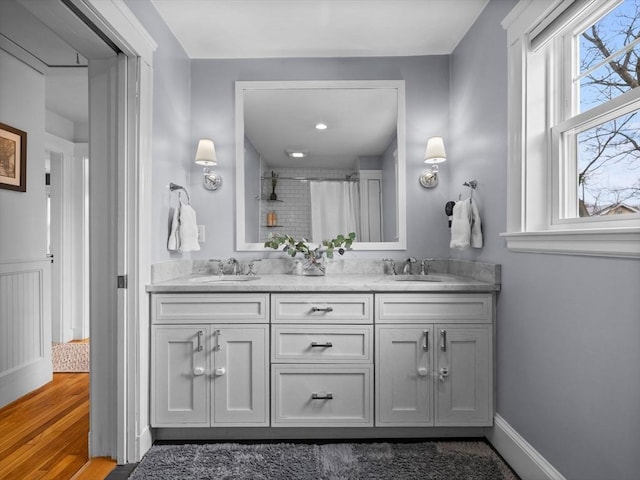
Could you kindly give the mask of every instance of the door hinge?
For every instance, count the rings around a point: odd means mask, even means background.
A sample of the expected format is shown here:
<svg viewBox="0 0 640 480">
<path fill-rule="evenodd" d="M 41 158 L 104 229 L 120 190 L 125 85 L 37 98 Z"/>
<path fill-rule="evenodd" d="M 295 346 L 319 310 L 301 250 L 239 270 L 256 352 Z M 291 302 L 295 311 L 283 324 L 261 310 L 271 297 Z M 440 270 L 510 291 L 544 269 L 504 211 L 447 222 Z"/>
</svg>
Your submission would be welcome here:
<svg viewBox="0 0 640 480">
<path fill-rule="evenodd" d="M 128 276 L 126 275 L 119 275 L 117 278 L 117 288 L 120 289 L 124 289 L 128 288 Z"/>
</svg>

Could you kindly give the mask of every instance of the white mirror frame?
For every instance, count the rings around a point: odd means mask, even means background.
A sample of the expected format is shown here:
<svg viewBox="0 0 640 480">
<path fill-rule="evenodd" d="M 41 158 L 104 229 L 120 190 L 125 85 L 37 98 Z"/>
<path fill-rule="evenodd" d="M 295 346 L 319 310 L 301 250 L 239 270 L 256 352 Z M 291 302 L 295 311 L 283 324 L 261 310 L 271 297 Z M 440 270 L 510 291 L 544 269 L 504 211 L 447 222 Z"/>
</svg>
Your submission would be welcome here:
<svg viewBox="0 0 640 480">
<path fill-rule="evenodd" d="M 352 250 L 406 250 L 406 129 L 405 82 L 401 80 L 386 80 L 352 81 L 237 81 L 235 85 L 235 100 L 236 122 L 235 128 L 236 142 L 236 251 L 273 251 L 264 247 L 264 243 L 246 243 L 245 216 L 246 212 L 244 180 L 245 176 L 244 161 L 244 92 L 248 90 L 301 89 L 353 89 L 392 88 L 397 90 L 398 107 L 397 118 L 397 184 L 396 193 L 398 240 L 394 242 L 353 242 Z"/>
</svg>

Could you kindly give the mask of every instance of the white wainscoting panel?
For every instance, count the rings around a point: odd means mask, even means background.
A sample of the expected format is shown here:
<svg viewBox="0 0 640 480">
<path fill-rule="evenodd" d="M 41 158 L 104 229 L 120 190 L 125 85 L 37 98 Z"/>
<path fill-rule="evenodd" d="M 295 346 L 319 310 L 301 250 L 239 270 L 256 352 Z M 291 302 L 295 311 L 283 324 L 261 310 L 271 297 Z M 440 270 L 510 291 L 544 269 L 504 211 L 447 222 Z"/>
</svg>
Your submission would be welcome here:
<svg viewBox="0 0 640 480">
<path fill-rule="evenodd" d="M 52 377 L 51 346 L 51 262 L 45 258 L 36 260 L 0 262 L 0 407 L 9 403 L 50 381 Z"/>
</svg>

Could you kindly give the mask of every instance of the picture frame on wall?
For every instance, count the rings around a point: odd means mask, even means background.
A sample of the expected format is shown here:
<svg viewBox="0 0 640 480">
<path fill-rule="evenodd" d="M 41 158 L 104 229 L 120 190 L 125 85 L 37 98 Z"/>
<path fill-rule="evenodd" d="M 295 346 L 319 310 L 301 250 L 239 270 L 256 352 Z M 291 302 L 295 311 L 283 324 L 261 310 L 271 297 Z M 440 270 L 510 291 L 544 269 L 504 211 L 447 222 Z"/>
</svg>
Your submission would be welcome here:
<svg viewBox="0 0 640 480">
<path fill-rule="evenodd" d="M 5 189 L 26 192 L 27 133 L 23 131 L 2 123 L 0 123 L 0 188 Z"/>
</svg>

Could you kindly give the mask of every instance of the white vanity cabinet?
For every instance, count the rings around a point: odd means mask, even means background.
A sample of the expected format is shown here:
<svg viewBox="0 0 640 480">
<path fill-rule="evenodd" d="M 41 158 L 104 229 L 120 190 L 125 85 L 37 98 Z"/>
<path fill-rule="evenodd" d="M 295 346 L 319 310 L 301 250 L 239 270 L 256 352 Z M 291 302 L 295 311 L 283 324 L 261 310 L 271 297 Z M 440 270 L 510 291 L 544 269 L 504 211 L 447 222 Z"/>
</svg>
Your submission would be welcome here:
<svg viewBox="0 0 640 480">
<path fill-rule="evenodd" d="M 368 438 L 467 434 L 493 424 L 494 369 L 493 356 L 495 290 L 478 290 L 402 291 L 402 284 L 392 290 L 378 291 L 373 289 L 321 292 L 318 287 L 292 292 L 265 284 L 263 292 L 238 289 L 232 292 L 155 291 L 151 296 L 151 425 L 160 439 L 223 439 L 237 434 L 238 438 L 320 438 L 327 435 L 352 435 Z"/>
<path fill-rule="evenodd" d="M 269 415 L 268 294 L 163 294 L 152 296 L 151 423 L 155 427 L 269 426 Z"/>
<path fill-rule="evenodd" d="M 271 421 L 273 427 L 373 427 L 373 339 L 372 294 L 271 294 L 271 344 L 272 404 Z"/>
<path fill-rule="evenodd" d="M 376 336 L 376 426 L 490 426 L 493 421 L 493 294 L 433 294 L 423 293 L 401 294 L 376 294 L 375 332 Z"/>
</svg>

